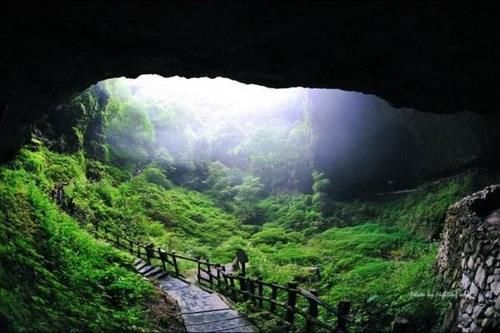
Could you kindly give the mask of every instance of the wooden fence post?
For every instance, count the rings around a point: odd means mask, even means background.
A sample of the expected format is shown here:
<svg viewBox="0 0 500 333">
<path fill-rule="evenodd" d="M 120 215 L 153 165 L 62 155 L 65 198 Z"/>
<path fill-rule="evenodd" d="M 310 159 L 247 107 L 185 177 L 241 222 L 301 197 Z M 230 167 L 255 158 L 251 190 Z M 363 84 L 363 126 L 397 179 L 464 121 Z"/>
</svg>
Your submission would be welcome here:
<svg viewBox="0 0 500 333">
<path fill-rule="evenodd" d="M 208 258 L 207 257 L 206 262 L 208 274 L 207 272 L 209 281 L 210 289 L 213 289 L 213 281 L 211 269 L 211 266 Z"/>
<path fill-rule="evenodd" d="M 201 267 L 200 258 L 197 258 L 197 278 L 199 283 L 201 283 Z"/>
<path fill-rule="evenodd" d="M 248 278 L 247 281 L 247 288 L 249 293 L 250 299 L 254 305 L 256 303 L 255 292 L 255 287 L 254 283 L 252 279 Z"/>
<path fill-rule="evenodd" d="M 158 249 L 159 255 L 161 262 L 162 267 L 164 271 L 167 271 L 166 265 L 165 263 L 167 259 L 166 255 L 166 251 L 162 249 Z"/>
<path fill-rule="evenodd" d="M 257 275 L 257 280 L 258 296 L 260 297 L 258 300 L 258 302 L 259 308 L 263 308 L 263 301 L 262 296 L 263 298 L 263 290 L 262 277 L 259 275 Z"/>
<path fill-rule="evenodd" d="M 246 302 L 248 300 L 247 285 L 246 280 L 244 275 L 240 273 L 238 276 L 239 281 L 240 285 L 240 289 L 242 294 L 243 294 L 243 298 Z"/>
<path fill-rule="evenodd" d="M 176 276 L 177 276 L 181 275 L 179 273 L 179 268 L 177 262 L 176 251 L 172 251 L 172 255 L 171 253 L 172 259 L 172 263 L 173 263 Z"/>
<path fill-rule="evenodd" d="M 276 304 L 273 302 L 276 302 L 277 298 L 277 294 L 278 290 L 276 286 L 274 284 L 270 287 L 272 288 L 271 295 L 271 300 L 275 301 L 270 303 L 270 311 L 271 313 L 275 313 L 276 311 Z"/>
<path fill-rule="evenodd" d="M 310 317 L 315 318 L 319 317 L 318 316 L 318 304 L 315 299 L 309 298 L 307 298 L 309 304 L 309 308 L 308 313 L 309 316 L 306 321 L 306 327 L 305 331 L 308 332 L 314 332 L 314 324 L 313 320 L 310 319 Z M 316 290 L 310 290 L 310 291 L 312 295 L 317 296 L 318 294 Z"/>
<path fill-rule="evenodd" d="M 347 317 L 350 311 L 350 302 L 346 301 L 341 301 L 338 303 L 337 312 L 337 318 L 338 316 L 337 323 L 337 332 L 342 333 L 347 332 Z"/>
<path fill-rule="evenodd" d="M 222 266 L 222 274 L 224 285 L 224 291 L 223 293 L 227 294 L 228 292 L 228 288 L 229 288 L 227 275 L 225 271 L 225 266 Z"/>
<path fill-rule="evenodd" d="M 237 291 L 235 286 L 234 277 L 232 274 L 230 275 L 229 276 L 230 284 L 232 292 L 233 298 L 236 302 L 238 300 L 238 296 Z"/>
<path fill-rule="evenodd" d="M 222 286 L 221 273 L 221 269 L 220 264 L 216 264 L 215 267 L 216 271 L 217 287 L 219 291 L 221 290 Z"/>
<path fill-rule="evenodd" d="M 297 297 L 297 284 L 292 282 L 291 282 L 287 284 L 288 290 L 287 308 L 286 321 L 293 325 L 294 320 L 295 316 L 295 309 Z"/>
<path fill-rule="evenodd" d="M 147 245 L 145 249 L 146 251 L 147 264 L 150 265 L 151 265 L 151 260 L 154 256 L 154 245 L 155 244 L 151 243 Z"/>
</svg>

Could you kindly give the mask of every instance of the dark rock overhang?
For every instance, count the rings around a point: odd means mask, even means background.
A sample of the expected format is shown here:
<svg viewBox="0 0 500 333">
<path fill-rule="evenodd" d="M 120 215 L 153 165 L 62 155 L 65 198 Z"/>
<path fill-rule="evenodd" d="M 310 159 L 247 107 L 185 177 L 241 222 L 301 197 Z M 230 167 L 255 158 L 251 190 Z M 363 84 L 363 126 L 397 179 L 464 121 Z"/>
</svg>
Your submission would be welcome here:
<svg viewBox="0 0 500 333">
<path fill-rule="evenodd" d="M 357 3 L 251 2 L 210 2 L 136 2 L 28 3 L 10 2 L 2 5 L 2 20 L 0 24 L 0 70 L 3 86 L 0 92 L 0 160 L 4 160 L 17 150 L 32 123 L 42 118 L 49 107 L 100 80 L 120 76 L 135 77 L 144 73 L 153 73 L 165 76 L 208 77 L 223 76 L 245 82 L 275 87 L 300 86 L 351 90 L 378 95 L 393 104 L 430 112 L 453 112 L 465 110 L 476 112 L 496 112 L 496 97 L 500 95 L 497 81 L 499 52 L 496 47 L 499 41 L 497 11 L 494 4 L 412 3 L 399 4 L 378 2 Z"/>
</svg>

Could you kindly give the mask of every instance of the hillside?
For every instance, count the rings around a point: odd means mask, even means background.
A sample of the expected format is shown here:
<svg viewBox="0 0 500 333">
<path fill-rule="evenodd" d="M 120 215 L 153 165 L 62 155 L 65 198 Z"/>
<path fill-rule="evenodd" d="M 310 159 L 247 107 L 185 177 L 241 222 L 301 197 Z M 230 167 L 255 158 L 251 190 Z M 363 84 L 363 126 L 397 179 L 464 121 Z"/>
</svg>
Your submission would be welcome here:
<svg viewBox="0 0 500 333">
<path fill-rule="evenodd" d="M 315 150 L 326 134 L 315 131 L 309 94 L 299 89 L 281 93 L 276 106 L 272 99 L 260 101 L 259 110 L 239 109 L 237 97 L 208 109 L 203 98 L 213 98 L 212 92 L 185 105 L 148 95 L 131 81 L 110 80 L 93 86 L 56 110 L 50 120 L 34 128 L 31 140 L 12 161 L 0 166 L 0 262 L 0 323 L 11 331 L 104 331 L 109 330 L 142 331 L 175 331 L 180 329 L 174 304 L 167 304 L 154 286 L 133 272 L 133 257 L 93 238 L 89 232 L 95 226 L 124 234 L 129 238 L 192 257 L 209 259 L 213 262 L 226 264 L 232 261 L 237 250 L 244 250 L 249 256 L 248 275 L 281 285 L 293 281 L 310 290 L 316 290 L 321 299 L 332 305 L 346 299 L 352 303 L 352 330 L 367 332 L 388 332 L 393 318 L 403 317 L 423 331 L 439 331 L 445 312 L 453 301 L 439 296 L 444 287 L 435 270 L 439 239 L 448 207 L 462 197 L 500 180 L 497 173 L 474 170 L 440 181 L 419 181 L 414 190 L 378 195 L 365 188 L 357 199 L 339 201 L 335 195 L 346 183 L 335 182 L 343 174 L 328 175 L 336 169 L 318 170 L 315 161 L 322 156 Z M 270 319 L 268 313 L 258 313 L 248 303 L 237 305 L 252 314 L 253 320 L 264 331 L 277 330 L 282 323 Z M 180 268 L 186 276 L 192 275 L 194 264 L 183 263 Z M 375 189 L 387 180 L 382 177 L 373 181 Z M 324 315 L 324 320 L 333 323 L 335 319 Z"/>
<path fill-rule="evenodd" d="M 147 327 L 150 304 L 155 298 L 154 289 L 130 271 L 131 258 L 93 239 L 84 229 L 87 223 L 97 223 L 125 231 L 128 235 L 191 255 L 200 255 L 219 262 L 229 262 L 238 247 L 249 252 L 251 275 L 261 274 L 266 280 L 282 283 L 296 280 L 309 287 L 318 289 L 323 298 L 333 304 L 344 297 L 352 301 L 356 324 L 383 330 L 394 315 L 402 315 L 430 325 L 438 320 L 445 304 L 439 299 L 416 298 L 412 295 L 430 293 L 438 287 L 432 274 L 437 244 L 426 239 L 441 222 L 448 205 L 487 182 L 487 177 L 474 174 L 429 187 L 420 192 L 384 202 L 335 203 L 335 213 L 327 224 L 315 223 L 316 212 L 311 195 L 295 194 L 271 196 L 257 203 L 264 216 L 260 225 L 244 225 L 235 214 L 224 212 L 207 195 L 175 186 L 157 168 L 149 167 L 134 177 L 125 171 L 87 159 L 80 153 L 69 155 L 52 152 L 37 143 L 23 150 L 15 161 L 1 169 L 1 189 L 2 219 L 10 223 L 2 225 L 2 312 L 14 330 L 46 330 L 57 325 L 93 330 L 114 327 Z M 74 200 L 75 207 L 73 217 L 64 214 L 48 196 L 56 182 L 65 182 L 66 195 Z M 316 278 L 309 273 L 311 265 L 320 267 L 320 279 Z M 99 180 L 89 179 L 88 174 L 94 176 L 99 170 Z"/>
</svg>

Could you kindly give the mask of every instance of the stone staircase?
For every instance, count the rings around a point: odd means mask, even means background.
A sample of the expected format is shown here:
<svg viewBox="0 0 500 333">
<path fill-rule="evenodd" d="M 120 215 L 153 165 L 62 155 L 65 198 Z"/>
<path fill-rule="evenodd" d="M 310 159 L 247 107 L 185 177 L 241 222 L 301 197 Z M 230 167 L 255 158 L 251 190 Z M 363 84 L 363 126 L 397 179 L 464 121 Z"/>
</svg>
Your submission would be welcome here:
<svg viewBox="0 0 500 333">
<path fill-rule="evenodd" d="M 134 263 L 135 268 L 140 274 L 149 279 L 156 280 L 162 290 L 177 302 L 180 309 L 182 317 L 187 333 L 202 332 L 258 332 L 257 328 L 245 318 L 245 316 L 233 309 L 226 300 L 222 296 L 215 292 L 209 292 L 190 282 L 171 276 L 159 268 L 148 264 L 143 259 L 137 259 Z"/>
</svg>

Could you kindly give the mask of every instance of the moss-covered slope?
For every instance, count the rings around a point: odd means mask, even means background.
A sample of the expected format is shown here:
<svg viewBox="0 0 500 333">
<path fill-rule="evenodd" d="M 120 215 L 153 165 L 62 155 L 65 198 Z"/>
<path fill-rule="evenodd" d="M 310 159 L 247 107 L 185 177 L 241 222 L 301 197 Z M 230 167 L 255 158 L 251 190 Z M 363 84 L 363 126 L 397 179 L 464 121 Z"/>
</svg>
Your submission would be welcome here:
<svg viewBox="0 0 500 333">
<path fill-rule="evenodd" d="M 14 163 L 0 167 L 0 308 L 1 330 L 34 332 L 75 331 L 136 331 L 157 329 L 158 319 L 151 309 L 158 297 L 153 286 L 134 273 L 131 266 L 132 258 L 91 237 L 73 218 L 62 212 L 50 198 L 48 194 L 56 179 L 66 181 L 85 178 L 77 158 L 51 153 L 43 153 L 24 150 Z"/>
</svg>

